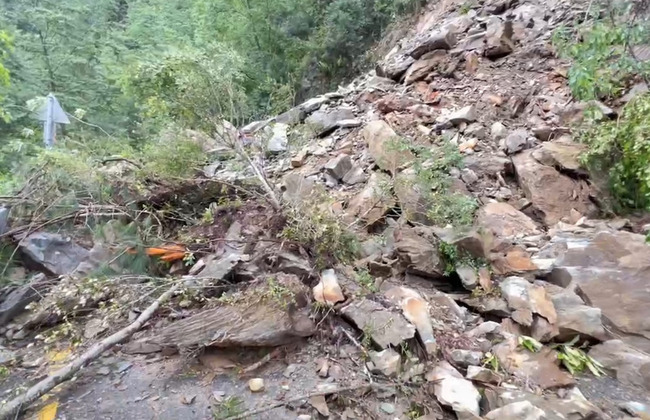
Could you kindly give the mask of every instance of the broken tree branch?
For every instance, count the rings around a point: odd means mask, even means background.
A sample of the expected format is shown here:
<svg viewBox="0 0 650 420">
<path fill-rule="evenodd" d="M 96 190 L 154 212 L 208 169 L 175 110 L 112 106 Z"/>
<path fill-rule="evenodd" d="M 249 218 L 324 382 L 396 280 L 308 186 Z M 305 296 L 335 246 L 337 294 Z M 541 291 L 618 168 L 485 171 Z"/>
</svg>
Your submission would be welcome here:
<svg viewBox="0 0 650 420">
<path fill-rule="evenodd" d="M 129 338 L 143 326 L 154 314 L 163 302 L 170 298 L 173 293 L 179 288 L 180 284 L 175 284 L 158 298 L 131 324 L 118 332 L 95 344 L 78 358 L 30 388 L 23 394 L 0 407 L 0 420 L 6 420 L 13 419 L 15 415 L 27 408 L 32 403 L 55 387 L 71 378 L 83 367 L 100 356 L 100 355 L 113 346 Z"/>
</svg>

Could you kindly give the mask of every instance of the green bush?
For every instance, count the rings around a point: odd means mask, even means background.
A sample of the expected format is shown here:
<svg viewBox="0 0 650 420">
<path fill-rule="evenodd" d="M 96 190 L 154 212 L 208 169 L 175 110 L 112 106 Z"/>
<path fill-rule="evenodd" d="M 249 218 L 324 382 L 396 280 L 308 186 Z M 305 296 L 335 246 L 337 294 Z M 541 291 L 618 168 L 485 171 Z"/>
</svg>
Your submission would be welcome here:
<svg viewBox="0 0 650 420">
<path fill-rule="evenodd" d="M 462 167 L 462 157 L 456 146 L 446 142 L 441 145 L 430 148 L 410 144 L 407 140 L 398 138 L 391 142 L 388 146 L 397 153 L 406 150 L 413 152 L 416 157 L 413 162 L 413 168 L 415 172 L 415 179 L 411 181 L 404 180 L 400 182 L 410 182 L 414 184 L 405 186 L 415 188 L 421 193 L 426 205 L 426 215 L 430 222 L 436 225 L 443 226 L 450 224 L 456 227 L 471 225 L 478 205 L 475 199 L 459 193 L 451 192 L 452 179 L 449 174 L 451 169 Z"/>
<path fill-rule="evenodd" d="M 631 51 L 631 46 L 647 43 L 650 38 L 650 27 L 646 21 L 639 20 L 631 22 L 630 9 L 626 8 L 605 11 L 609 15 L 604 19 L 585 23 L 574 29 L 564 27 L 557 30 L 553 36 L 553 43 L 561 56 L 572 60 L 572 65 L 568 73 L 568 81 L 573 94 L 578 100 L 616 98 L 631 80 L 638 76 L 650 76 L 650 62 L 635 59 Z"/>
<path fill-rule="evenodd" d="M 346 264 L 353 262 L 359 251 L 359 245 L 356 236 L 346 228 L 345 222 L 331 211 L 332 200 L 324 191 L 314 190 L 309 197 L 305 197 L 299 205 L 288 206 L 285 213 L 287 220 L 281 236 L 287 239 L 301 244 L 309 251 L 316 262 L 317 268 L 323 268 L 330 267 L 339 262 Z"/>
<path fill-rule="evenodd" d="M 158 142 L 151 142 L 145 145 L 141 155 L 141 159 L 144 164 L 145 173 L 152 175 L 159 179 L 180 178 L 191 178 L 200 168 L 207 163 L 207 155 L 196 141 L 178 136 L 163 136 Z"/>
<path fill-rule="evenodd" d="M 650 94 L 644 94 L 636 98 L 625 106 L 618 120 L 597 123 L 598 116 L 593 116 L 592 120 L 587 121 L 580 135 L 580 140 L 589 146 L 587 151 L 583 157 L 584 161 L 589 168 L 601 174 L 608 174 L 609 184 L 618 209 L 629 208 L 650 210 L 650 134 Z"/>
</svg>

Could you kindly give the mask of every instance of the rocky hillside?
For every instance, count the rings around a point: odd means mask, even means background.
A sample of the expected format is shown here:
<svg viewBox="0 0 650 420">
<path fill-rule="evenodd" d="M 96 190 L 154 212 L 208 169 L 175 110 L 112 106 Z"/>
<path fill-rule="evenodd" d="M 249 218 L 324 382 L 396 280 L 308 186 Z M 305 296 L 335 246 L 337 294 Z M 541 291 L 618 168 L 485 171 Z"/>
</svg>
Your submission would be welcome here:
<svg viewBox="0 0 650 420">
<path fill-rule="evenodd" d="M 218 143 L 243 142 L 252 157 L 246 167 L 221 144 L 207 148 L 218 157 L 199 178 L 236 190 L 210 209 L 207 226 L 186 226 L 175 233 L 180 254 L 198 257 L 174 263 L 170 272 L 185 288 L 128 343 L 88 365 L 75 381 L 54 392 L 60 418 L 187 418 L 496 419 L 600 419 L 650 416 L 650 252 L 641 221 L 613 217 L 605 206 L 607 198 L 580 163 L 584 145 L 574 142 L 574 127 L 590 104 L 574 101 L 565 80 L 569 63 L 557 58 L 550 44 L 554 29 L 580 21 L 589 5 L 576 2 L 488 0 L 476 5 L 450 1 L 430 5 L 375 69 L 334 92 L 315 97 L 278 116 L 237 129 L 226 124 Z M 88 245 L 46 231 L 20 236 L 21 251 L 40 273 L 28 285 L 5 292 L 0 309 L 3 338 L 0 359 L 9 373 L 2 386 L 8 399 L 18 383 L 29 384 L 88 345 L 135 319 L 145 306 L 142 300 L 164 286 L 134 282 L 134 276 L 120 275 L 109 285 L 89 285 L 88 275 L 97 260 L 114 263 L 105 252 L 109 239 Z M 48 336 L 45 329 L 60 324 L 83 331 L 75 342 L 70 335 Z M 618 109 L 596 102 L 606 117 L 615 118 Z M 269 188 L 256 190 L 247 182 L 262 176 Z M 163 199 L 174 205 L 185 192 L 179 190 Z M 32 311 L 23 312 L 26 302 L 37 301 Z"/>
</svg>

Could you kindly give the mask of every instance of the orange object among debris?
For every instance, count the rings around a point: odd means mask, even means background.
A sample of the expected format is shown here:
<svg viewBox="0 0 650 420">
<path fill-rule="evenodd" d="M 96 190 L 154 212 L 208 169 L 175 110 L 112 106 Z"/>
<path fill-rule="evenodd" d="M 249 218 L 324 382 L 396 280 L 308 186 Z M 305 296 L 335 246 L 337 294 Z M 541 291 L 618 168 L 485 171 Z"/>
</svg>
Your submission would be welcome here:
<svg viewBox="0 0 650 420">
<path fill-rule="evenodd" d="M 166 245 L 159 247 L 153 247 L 145 248 L 145 254 L 149 256 L 159 256 L 162 261 L 171 262 L 183 259 L 187 252 L 185 247 L 180 245 L 172 244 L 174 245 Z M 127 252 L 134 255 L 138 251 L 134 248 L 129 248 Z"/>
</svg>

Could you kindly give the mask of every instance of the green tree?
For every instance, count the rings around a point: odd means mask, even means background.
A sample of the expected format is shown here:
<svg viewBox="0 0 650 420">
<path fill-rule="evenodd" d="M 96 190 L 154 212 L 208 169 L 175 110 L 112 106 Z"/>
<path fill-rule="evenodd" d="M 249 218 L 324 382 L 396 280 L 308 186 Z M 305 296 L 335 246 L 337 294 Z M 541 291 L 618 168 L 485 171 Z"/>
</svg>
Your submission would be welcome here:
<svg viewBox="0 0 650 420">
<path fill-rule="evenodd" d="M 9 71 L 4 67 L 3 62 L 11 49 L 11 39 L 9 35 L 4 31 L 0 31 L 0 87 L 4 87 L 9 86 L 10 77 Z M 3 97 L 0 91 L 0 119 L 4 120 L 5 122 L 9 122 L 9 117 L 4 111 L 2 107 Z"/>
</svg>

